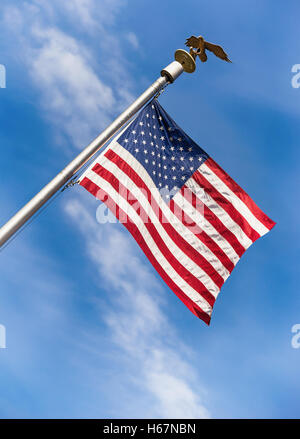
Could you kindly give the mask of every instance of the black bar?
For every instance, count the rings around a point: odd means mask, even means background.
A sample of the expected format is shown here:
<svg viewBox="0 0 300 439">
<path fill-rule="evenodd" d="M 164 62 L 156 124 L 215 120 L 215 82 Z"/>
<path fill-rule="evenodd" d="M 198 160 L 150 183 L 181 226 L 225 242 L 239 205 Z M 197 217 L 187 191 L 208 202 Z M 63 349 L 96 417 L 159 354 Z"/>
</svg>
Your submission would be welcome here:
<svg viewBox="0 0 300 439">
<path fill-rule="evenodd" d="M 280 434 L 286 435 L 289 428 L 294 431 L 300 424 L 300 419 L 236 419 L 209 419 L 205 420 L 185 419 L 73 419 L 0 419 L 0 428 L 1 436 L 4 437 L 4 431 L 10 434 L 16 434 L 20 435 L 36 433 L 42 434 L 53 435 L 64 435 L 68 437 L 74 432 L 76 437 L 101 438 L 156 438 L 160 437 L 183 438 L 200 438 L 207 434 L 210 435 L 215 432 L 220 432 L 222 435 L 227 434 L 238 433 L 239 437 L 243 437 L 247 434 L 261 435 L 264 428 L 270 433 L 274 428 L 277 435 Z"/>
</svg>

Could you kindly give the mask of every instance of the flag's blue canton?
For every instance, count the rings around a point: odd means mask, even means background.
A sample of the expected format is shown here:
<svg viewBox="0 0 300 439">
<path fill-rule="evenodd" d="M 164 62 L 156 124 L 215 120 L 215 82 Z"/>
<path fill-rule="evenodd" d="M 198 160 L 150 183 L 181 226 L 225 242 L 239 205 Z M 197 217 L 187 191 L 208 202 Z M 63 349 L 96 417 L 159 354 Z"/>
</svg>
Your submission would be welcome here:
<svg viewBox="0 0 300 439">
<path fill-rule="evenodd" d="M 208 157 L 207 153 L 203 150 L 182 130 L 177 125 L 164 110 L 155 98 L 143 109 L 134 121 L 123 134 L 119 137 L 118 142 L 132 154 L 143 166 L 151 177 L 155 185 L 161 192 L 163 199 L 167 202 L 179 191 L 184 184 L 199 167 Z"/>
</svg>

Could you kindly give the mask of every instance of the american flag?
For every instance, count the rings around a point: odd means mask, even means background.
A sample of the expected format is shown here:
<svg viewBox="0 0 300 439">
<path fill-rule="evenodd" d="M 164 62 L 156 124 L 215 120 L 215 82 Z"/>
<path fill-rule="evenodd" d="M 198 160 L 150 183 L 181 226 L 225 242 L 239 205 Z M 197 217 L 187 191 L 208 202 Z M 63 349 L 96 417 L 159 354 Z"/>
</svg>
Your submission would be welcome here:
<svg viewBox="0 0 300 439">
<path fill-rule="evenodd" d="M 107 148 L 80 177 L 80 184 L 92 194 L 105 203 L 119 221 L 123 223 L 164 281 L 192 312 L 206 323 L 210 323 L 213 306 L 222 286 L 245 251 L 254 241 L 268 232 L 275 224 L 253 201 L 239 185 L 202 149 L 173 121 L 155 98 L 144 108 L 134 120 Z"/>
</svg>

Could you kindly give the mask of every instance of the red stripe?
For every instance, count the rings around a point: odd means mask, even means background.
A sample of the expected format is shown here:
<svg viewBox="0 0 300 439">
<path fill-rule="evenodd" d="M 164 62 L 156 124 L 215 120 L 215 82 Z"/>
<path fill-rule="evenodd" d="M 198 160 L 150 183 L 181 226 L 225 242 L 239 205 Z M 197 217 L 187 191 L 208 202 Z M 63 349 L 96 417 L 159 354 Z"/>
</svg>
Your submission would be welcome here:
<svg viewBox="0 0 300 439">
<path fill-rule="evenodd" d="M 185 211 L 180 208 L 178 204 L 174 202 L 174 199 L 171 199 L 169 205 L 169 206 L 174 215 L 176 215 L 179 220 L 182 220 L 183 224 L 187 226 L 193 234 L 209 248 L 212 252 L 220 261 L 225 268 L 231 273 L 234 267 L 233 263 L 226 254 L 212 238 L 197 224 L 189 217 Z"/>
<path fill-rule="evenodd" d="M 260 236 L 249 224 L 246 220 L 234 206 L 219 192 L 217 190 L 199 171 L 196 171 L 192 177 L 205 191 L 208 194 L 224 209 L 233 220 L 237 224 L 238 224 L 251 241 L 253 242 L 259 238 Z"/>
<path fill-rule="evenodd" d="M 245 251 L 245 249 L 238 240 L 232 231 L 227 228 L 214 213 L 211 209 L 210 209 L 198 198 L 196 196 L 187 186 L 183 186 L 181 190 L 182 196 L 185 196 L 185 199 L 190 202 L 197 211 L 204 216 L 207 220 L 216 230 L 231 246 L 235 251 L 240 258 Z"/>
<path fill-rule="evenodd" d="M 276 223 L 271 220 L 256 204 L 251 198 L 231 177 L 210 157 L 205 163 L 209 168 L 213 172 L 219 177 L 226 186 L 230 188 L 241 201 L 246 204 L 249 209 L 258 220 L 266 227 L 270 230 L 273 228 Z"/>
<path fill-rule="evenodd" d="M 195 303 L 179 288 L 162 268 L 152 253 L 138 229 L 132 222 L 129 221 L 123 224 L 131 234 L 138 244 L 155 269 L 169 287 L 177 296 L 189 309 L 192 313 L 202 320 L 208 325 L 210 324 L 211 317 L 206 313 Z M 115 216 L 119 219 L 121 209 L 116 205 L 106 192 L 101 189 L 86 177 L 79 183 L 88 190 L 92 194 L 105 203 Z M 125 216 L 125 212 L 121 212 L 121 216 Z"/>
<path fill-rule="evenodd" d="M 207 273 L 207 274 L 220 289 L 224 282 L 222 277 L 203 255 L 193 248 L 174 228 L 168 221 L 152 195 L 148 187 L 135 171 L 131 168 L 129 164 L 125 161 L 113 151 L 110 150 L 106 152 L 106 157 L 110 159 L 114 163 L 133 181 L 136 186 L 143 190 L 144 195 L 150 204 L 155 214 L 159 220 L 162 226 L 176 245 L 178 245 L 182 251 Z M 94 172 L 98 173 L 97 168 L 101 165 L 96 164 L 93 169 Z"/>
<path fill-rule="evenodd" d="M 139 202 L 129 190 L 110 172 L 99 164 L 96 164 L 93 169 L 95 173 L 96 173 L 108 182 L 114 188 L 117 193 L 125 199 L 128 204 L 132 205 L 136 212 L 141 218 L 150 235 L 163 255 L 173 268 L 179 275 L 183 279 L 196 291 L 212 306 L 215 302 L 215 298 L 197 277 L 195 276 L 185 267 L 180 262 L 173 254 L 163 240 L 157 230 L 154 224 L 147 215 L 144 209 Z M 222 278 L 222 284 L 224 283 L 224 279 Z"/>
</svg>

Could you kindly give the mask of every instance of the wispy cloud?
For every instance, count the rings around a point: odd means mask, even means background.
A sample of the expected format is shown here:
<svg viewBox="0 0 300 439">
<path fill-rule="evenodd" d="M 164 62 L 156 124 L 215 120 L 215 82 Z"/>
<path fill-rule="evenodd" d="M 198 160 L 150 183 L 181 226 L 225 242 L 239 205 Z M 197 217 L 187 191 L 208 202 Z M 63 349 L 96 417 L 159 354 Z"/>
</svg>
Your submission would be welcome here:
<svg viewBox="0 0 300 439">
<path fill-rule="evenodd" d="M 120 40 L 108 26 L 113 24 L 115 16 L 124 3 L 116 0 L 110 2 L 104 1 L 99 9 L 93 0 L 77 0 L 73 2 L 62 2 L 54 1 L 51 5 L 47 2 L 35 0 L 31 5 L 23 1 L 20 6 L 7 6 L 4 10 L 3 25 L 7 32 L 14 32 L 18 35 L 22 48 L 22 62 L 35 86 L 39 89 L 41 102 L 45 117 L 52 122 L 57 131 L 57 138 L 64 137 L 74 145 L 81 148 L 101 131 L 112 119 L 114 114 L 133 100 L 131 92 L 131 80 L 126 68 L 127 61 L 123 56 L 120 47 Z M 80 29 L 93 29 L 93 37 L 78 37 L 78 22 L 81 26 Z M 66 32 L 61 30 L 59 24 L 62 16 L 72 23 Z M 99 42 L 97 57 L 92 49 L 95 39 Z M 117 86 L 121 81 L 123 85 L 121 88 Z M 90 41 L 91 45 L 86 44 Z"/>
<path fill-rule="evenodd" d="M 205 392 L 201 386 L 199 377 L 194 369 L 189 363 L 189 354 L 187 348 L 176 333 L 176 329 L 171 325 L 164 311 L 164 298 L 161 285 L 138 256 L 136 247 L 126 234 L 120 230 L 121 225 L 99 225 L 89 210 L 86 204 L 76 198 L 68 203 L 65 208 L 66 213 L 72 218 L 75 224 L 82 232 L 87 251 L 87 255 L 98 270 L 99 280 L 109 294 L 109 300 L 110 305 L 105 307 L 105 321 L 109 328 L 112 339 L 127 354 L 127 359 L 131 364 L 131 379 L 141 390 L 141 395 L 147 394 L 153 398 L 153 403 L 147 409 L 143 416 L 149 417 L 192 418 L 203 418 L 210 417 L 209 412 L 203 403 Z M 101 309 L 104 305 L 95 297 L 95 301 Z"/>
<path fill-rule="evenodd" d="M 135 33 L 131 32 L 128 32 L 126 35 L 126 37 L 129 42 L 132 46 L 133 48 L 138 49 L 139 47 L 139 42 L 137 37 Z"/>
<path fill-rule="evenodd" d="M 58 127 L 72 139 L 72 143 L 82 148 L 84 144 L 90 137 L 92 133 L 102 129 L 108 124 L 116 101 L 114 94 L 111 88 L 98 78 L 93 70 L 89 65 L 83 54 L 84 50 L 75 40 L 56 29 L 47 29 L 35 28 L 33 34 L 42 47 L 36 53 L 33 59 L 31 75 L 34 81 L 43 91 L 43 106 Z"/>
</svg>

